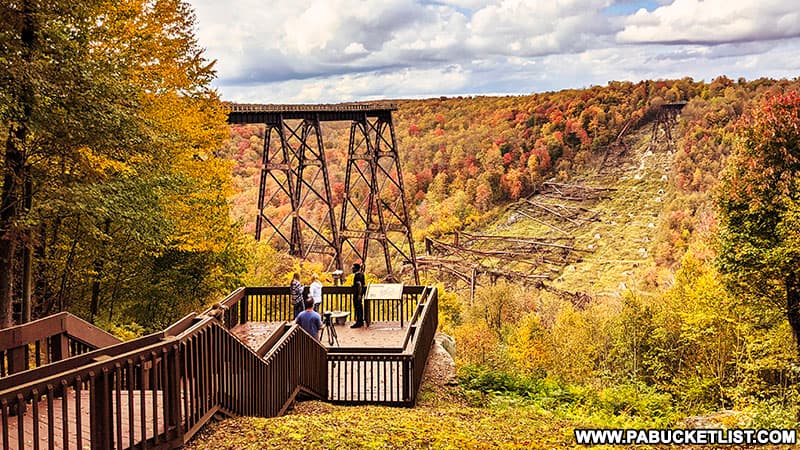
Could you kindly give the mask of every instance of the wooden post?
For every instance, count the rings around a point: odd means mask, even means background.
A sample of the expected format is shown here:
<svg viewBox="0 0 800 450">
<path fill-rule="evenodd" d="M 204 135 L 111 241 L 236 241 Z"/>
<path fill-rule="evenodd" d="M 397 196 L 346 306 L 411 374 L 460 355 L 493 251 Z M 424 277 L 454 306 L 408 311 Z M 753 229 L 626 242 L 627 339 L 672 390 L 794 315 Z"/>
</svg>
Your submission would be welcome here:
<svg viewBox="0 0 800 450">
<path fill-rule="evenodd" d="M 401 295 L 400 300 L 400 327 L 403 328 L 404 323 L 404 319 L 405 313 L 404 315 L 405 310 L 404 301 L 404 297 L 405 296 Z"/>
<path fill-rule="evenodd" d="M 28 369 L 29 355 L 28 357 L 29 349 L 27 344 L 23 344 L 22 346 L 12 348 L 8 350 L 8 360 L 9 358 L 8 375 L 24 371 Z"/>
<path fill-rule="evenodd" d="M 112 435 L 113 426 L 112 407 L 112 398 L 111 391 L 113 384 L 110 379 L 109 373 L 108 369 L 103 369 L 101 373 L 96 375 L 91 371 L 90 376 L 90 423 L 91 445 L 92 450 L 103 450 L 113 448 Z"/>
<path fill-rule="evenodd" d="M 168 407 L 166 412 L 167 416 L 165 421 L 168 429 L 166 431 L 168 441 L 178 440 L 183 443 L 184 430 L 182 428 L 180 386 L 180 357 L 179 352 L 180 348 L 176 343 L 170 350 L 170 354 L 164 357 L 165 364 L 167 364 L 167 371 L 166 388 L 164 394 L 164 398 L 167 403 Z"/>
<path fill-rule="evenodd" d="M 238 302 L 240 315 L 239 322 L 241 324 L 247 323 L 248 307 L 249 297 L 245 294 L 242 299 Z"/>
<path fill-rule="evenodd" d="M 61 333 L 50 338 L 50 353 L 51 361 L 54 362 L 62 360 L 70 357 L 69 344 L 68 338 L 66 333 Z"/>
<path fill-rule="evenodd" d="M 414 401 L 413 396 L 413 385 L 414 381 L 413 368 L 413 356 L 402 359 L 402 378 L 403 382 L 402 387 L 403 397 L 402 401 L 413 405 Z"/>
</svg>

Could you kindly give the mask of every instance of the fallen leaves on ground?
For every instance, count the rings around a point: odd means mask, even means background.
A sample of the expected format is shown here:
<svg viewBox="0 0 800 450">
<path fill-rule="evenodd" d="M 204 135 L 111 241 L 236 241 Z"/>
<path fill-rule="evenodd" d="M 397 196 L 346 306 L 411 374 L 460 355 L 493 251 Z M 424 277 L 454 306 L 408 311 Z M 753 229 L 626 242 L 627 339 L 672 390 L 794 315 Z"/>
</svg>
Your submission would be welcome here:
<svg viewBox="0 0 800 450">
<path fill-rule="evenodd" d="M 292 414 L 275 418 L 262 418 L 244 417 L 225 420 L 207 427 L 186 447 L 191 450 L 216 449 L 301 448 L 430 448 L 439 449 L 462 448 L 559 448 L 575 446 L 572 430 L 577 424 L 550 417 L 541 411 L 526 407 L 504 408 L 478 408 L 455 404 L 404 408 L 377 406 L 337 406 L 315 401 L 299 403 Z"/>
</svg>

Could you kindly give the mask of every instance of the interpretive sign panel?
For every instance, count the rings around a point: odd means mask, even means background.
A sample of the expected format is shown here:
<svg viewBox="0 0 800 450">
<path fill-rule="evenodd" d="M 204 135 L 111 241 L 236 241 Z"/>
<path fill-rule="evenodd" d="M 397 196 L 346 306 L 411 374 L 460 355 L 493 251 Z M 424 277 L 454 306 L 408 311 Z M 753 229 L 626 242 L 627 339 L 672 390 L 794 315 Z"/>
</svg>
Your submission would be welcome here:
<svg viewBox="0 0 800 450">
<path fill-rule="evenodd" d="M 401 300 L 403 291 L 403 283 L 395 283 L 391 284 L 368 284 L 365 298 L 368 300 Z"/>
</svg>

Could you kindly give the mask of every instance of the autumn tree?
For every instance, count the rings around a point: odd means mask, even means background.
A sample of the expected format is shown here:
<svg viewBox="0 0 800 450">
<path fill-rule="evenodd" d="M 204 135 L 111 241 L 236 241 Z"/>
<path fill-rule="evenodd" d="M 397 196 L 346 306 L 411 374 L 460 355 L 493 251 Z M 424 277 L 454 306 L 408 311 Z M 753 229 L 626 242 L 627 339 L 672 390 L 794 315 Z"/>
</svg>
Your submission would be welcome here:
<svg viewBox="0 0 800 450">
<path fill-rule="evenodd" d="M 225 136 L 225 110 L 209 84 L 215 74 L 194 37 L 194 13 L 182 0 L 109 0 L 46 1 L 4 2 L 0 15 L 0 75 L 4 88 L 0 94 L 0 128 L 5 140 L 0 237 L 0 328 L 12 324 L 11 303 L 20 297 L 20 247 L 35 248 L 36 293 L 42 315 L 56 309 L 77 308 L 91 319 L 105 301 L 112 309 L 118 297 L 140 307 L 143 299 L 171 299 L 172 303 L 199 299 L 209 286 L 223 281 L 236 265 L 234 233 L 227 215 L 226 196 L 230 191 L 229 166 L 214 156 Z M 166 319 L 184 309 L 168 303 L 150 307 L 146 317 Z"/>
<path fill-rule="evenodd" d="M 719 267 L 727 274 L 734 289 L 758 299 L 775 302 L 784 310 L 800 352 L 800 112 L 800 97 L 796 92 L 766 97 L 758 108 L 741 120 L 738 134 L 740 139 L 729 161 L 727 171 L 720 186 L 718 202 L 721 222 Z"/>
</svg>

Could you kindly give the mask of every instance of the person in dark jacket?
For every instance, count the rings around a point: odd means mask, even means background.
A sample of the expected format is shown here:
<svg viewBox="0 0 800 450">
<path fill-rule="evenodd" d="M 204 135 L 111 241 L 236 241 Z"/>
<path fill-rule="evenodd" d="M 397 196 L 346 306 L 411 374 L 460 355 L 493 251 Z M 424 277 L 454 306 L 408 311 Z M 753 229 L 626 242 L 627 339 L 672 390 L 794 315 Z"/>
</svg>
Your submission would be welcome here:
<svg viewBox="0 0 800 450">
<path fill-rule="evenodd" d="M 291 300 L 294 309 L 293 320 L 303 311 L 304 307 L 303 300 L 304 302 L 304 287 L 300 281 L 300 274 L 296 272 L 293 274 L 293 278 L 290 285 Z"/>
<path fill-rule="evenodd" d="M 353 279 L 353 307 L 355 315 L 355 322 L 350 328 L 361 328 L 364 324 L 363 296 L 365 283 L 365 277 L 360 264 L 356 263 L 352 267 L 354 276 Z"/>
</svg>

